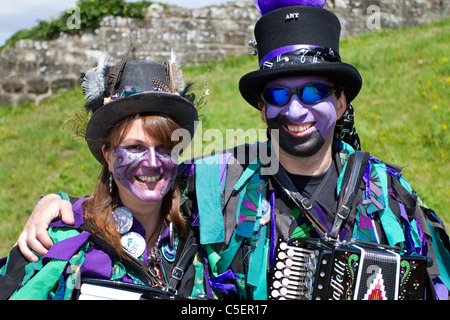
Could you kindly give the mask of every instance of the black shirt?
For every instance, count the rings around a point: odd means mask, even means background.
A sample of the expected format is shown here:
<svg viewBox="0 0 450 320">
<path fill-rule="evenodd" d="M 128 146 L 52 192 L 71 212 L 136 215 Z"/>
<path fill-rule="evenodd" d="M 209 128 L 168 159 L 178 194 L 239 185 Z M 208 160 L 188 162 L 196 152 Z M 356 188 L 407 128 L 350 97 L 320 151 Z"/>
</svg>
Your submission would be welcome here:
<svg viewBox="0 0 450 320">
<path fill-rule="evenodd" d="M 338 172 L 334 160 L 328 171 L 320 175 L 314 176 L 308 176 L 288 174 L 289 177 L 302 196 L 310 199 L 317 215 L 317 217 L 324 227 L 330 230 L 334 219 L 333 209 L 337 199 L 336 188 L 338 177 Z M 309 224 L 309 222 L 302 214 L 296 221 L 293 217 L 294 208 L 296 207 L 295 203 L 283 192 L 276 182 L 271 183 L 276 193 L 275 207 L 277 236 L 280 235 L 285 238 L 289 238 L 296 227 L 303 224 Z M 318 236 L 317 231 L 313 231 L 307 236 Z M 321 188 L 313 200 L 312 198 L 319 187 Z M 324 184 L 321 186 L 322 181 Z"/>
</svg>

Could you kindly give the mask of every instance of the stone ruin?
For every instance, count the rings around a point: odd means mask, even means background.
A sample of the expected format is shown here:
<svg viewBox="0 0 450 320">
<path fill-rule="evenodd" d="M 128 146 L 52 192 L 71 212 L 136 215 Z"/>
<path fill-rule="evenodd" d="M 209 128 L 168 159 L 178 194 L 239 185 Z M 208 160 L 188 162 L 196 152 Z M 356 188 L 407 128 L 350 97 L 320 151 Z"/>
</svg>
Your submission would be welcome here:
<svg viewBox="0 0 450 320">
<path fill-rule="evenodd" d="M 253 27 L 261 14 L 254 8 L 253 0 L 229 1 L 221 6 L 208 6 L 197 9 L 188 9 L 176 6 L 163 6 L 155 3 L 149 6 L 143 20 L 119 17 L 105 17 L 98 29 L 79 36 L 63 34 L 53 40 L 43 41 L 19 40 L 13 48 L 4 49 L 0 53 L 0 105 L 7 106 L 29 102 L 37 104 L 43 99 L 62 89 L 71 88 L 77 85 L 80 74 L 95 66 L 100 56 L 107 54 L 113 63 L 119 60 L 132 44 L 136 45 L 133 54 L 135 59 L 149 59 L 162 62 L 167 61 L 171 50 L 175 51 L 182 63 L 200 63 L 206 61 L 219 61 L 228 55 L 250 54 L 251 48 L 247 46 L 247 40 L 253 39 Z M 342 26 L 342 37 L 371 32 L 379 28 L 393 28 L 415 26 L 449 17 L 449 1 L 443 0 L 328 0 L 326 7 L 334 12 L 340 18 Z"/>
</svg>

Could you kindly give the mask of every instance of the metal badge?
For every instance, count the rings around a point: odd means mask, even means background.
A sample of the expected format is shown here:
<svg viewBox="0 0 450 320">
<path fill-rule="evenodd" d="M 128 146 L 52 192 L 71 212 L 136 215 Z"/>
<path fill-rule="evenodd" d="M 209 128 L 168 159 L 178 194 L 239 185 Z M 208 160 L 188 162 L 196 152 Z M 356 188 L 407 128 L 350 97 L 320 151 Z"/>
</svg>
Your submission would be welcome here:
<svg viewBox="0 0 450 320">
<path fill-rule="evenodd" d="M 116 208 L 112 213 L 117 226 L 117 230 L 119 234 L 123 235 L 130 231 L 131 228 L 133 224 L 133 216 L 131 212 L 128 208 L 127 208 L 123 206 Z"/>
<path fill-rule="evenodd" d="M 162 244 L 161 251 L 163 256 L 167 261 L 172 262 L 174 261 L 176 256 L 176 252 L 175 248 L 171 245 L 169 243 L 165 242 L 166 243 Z"/>
<path fill-rule="evenodd" d="M 143 236 L 136 232 L 129 232 L 121 237 L 121 242 L 124 249 L 135 258 L 139 258 L 144 252 L 146 248 L 146 242 Z"/>
<path fill-rule="evenodd" d="M 270 204 L 267 200 L 263 198 L 261 202 L 261 205 L 262 215 L 260 219 L 260 223 L 261 225 L 265 225 L 269 223 L 270 222 L 271 214 L 271 208 Z"/>
</svg>

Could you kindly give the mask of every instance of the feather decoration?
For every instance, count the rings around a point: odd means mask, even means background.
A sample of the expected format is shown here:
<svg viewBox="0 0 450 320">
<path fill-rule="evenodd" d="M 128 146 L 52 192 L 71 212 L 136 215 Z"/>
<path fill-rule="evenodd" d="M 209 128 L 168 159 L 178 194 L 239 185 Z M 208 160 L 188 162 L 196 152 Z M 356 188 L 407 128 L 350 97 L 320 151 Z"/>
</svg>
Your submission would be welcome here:
<svg viewBox="0 0 450 320">
<path fill-rule="evenodd" d="M 190 82 L 186 84 L 183 88 L 183 89 L 179 91 L 179 95 L 183 97 L 185 97 L 186 96 L 193 85 L 194 84 Z"/>
<path fill-rule="evenodd" d="M 207 102 L 208 98 L 210 94 L 210 90 L 208 88 L 208 81 L 206 80 L 203 87 L 200 97 L 196 99 L 194 104 L 197 110 L 200 110 Z"/>
<path fill-rule="evenodd" d="M 183 75 L 178 61 L 176 55 L 172 49 L 171 54 L 169 61 L 166 63 L 167 69 L 167 80 L 169 84 L 169 88 L 170 88 L 169 92 L 174 93 L 179 93 L 185 87 L 183 79 Z"/>
<path fill-rule="evenodd" d="M 63 128 L 68 127 L 72 131 L 75 136 L 76 137 L 80 137 L 84 138 L 85 136 L 87 125 L 91 117 L 91 111 L 85 108 L 81 108 L 83 109 L 78 109 L 76 110 L 67 118 L 63 124 Z"/>
<path fill-rule="evenodd" d="M 153 81 L 154 87 L 154 91 L 170 92 L 170 91 L 169 87 L 158 78 L 154 78 Z"/>
<path fill-rule="evenodd" d="M 105 91 L 105 70 L 107 67 L 107 63 L 108 59 L 106 56 L 102 56 L 98 62 L 98 66 L 93 68 L 86 72 L 86 74 L 82 75 L 82 87 L 83 93 L 87 101 L 87 108 L 91 103 L 100 99 L 103 99 Z"/>
<path fill-rule="evenodd" d="M 263 15 L 276 9 L 289 6 L 303 5 L 306 6 L 324 7 L 326 0 L 254 0 L 255 5 L 258 11 Z"/>
<path fill-rule="evenodd" d="M 114 66 L 112 67 L 108 67 L 108 68 L 105 80 L 105 98 L 111 97 L 116 86 L 119 80 L 125 65 L 127 59 L 130 54 L 134 48 L 134 46 L 131 46 L 126 53 L 122 60 Z"/>
</svg>

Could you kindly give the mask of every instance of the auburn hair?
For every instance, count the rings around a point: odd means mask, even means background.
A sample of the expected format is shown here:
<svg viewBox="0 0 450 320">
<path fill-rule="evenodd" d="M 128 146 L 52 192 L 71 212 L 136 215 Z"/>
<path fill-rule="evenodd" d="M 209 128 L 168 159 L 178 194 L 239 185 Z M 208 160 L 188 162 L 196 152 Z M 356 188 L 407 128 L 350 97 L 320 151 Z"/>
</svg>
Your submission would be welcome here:
<svg viewBox="0 0 450 320">
<path fill-rule="evenodd" d="M 113 247 L 115 252 L 122 259 L 126 256 L 121 243 L 120 238 L 115 221 L 112 215 L 112 211 L 118 206 L 120 200 L 117 187 L 114 182 L 110 193 L 110 172 L 106 160 L 103 160 L 101 172 L 94 192 L 83 204 L 85 223 L 87 230 L 96 235 L 101 237 Z M 139 118 L 142 118 L 143 125 L 146 133 L 166 147 L 172 148 L 179 142 L 171 140 L 172 132 L 180 127 L 173 119 L 165 115 L 157 114 L 136 114 L 121 120 L 112 127 L 104 141 L 104 146 L 107 151 L 111 150 L 120 145 L 129 131 L 133 122 Z M 167 219 L 173 224 L 174 228 L 182 238 L 186 232 L 186 225 L 180 211 L 180 204 L 181 192 L 179 186 L 179 177 L 176 178 L 173 188 L 167 192 L 162 201 L 161 211 L 160 219 Z"/>
</svg>

